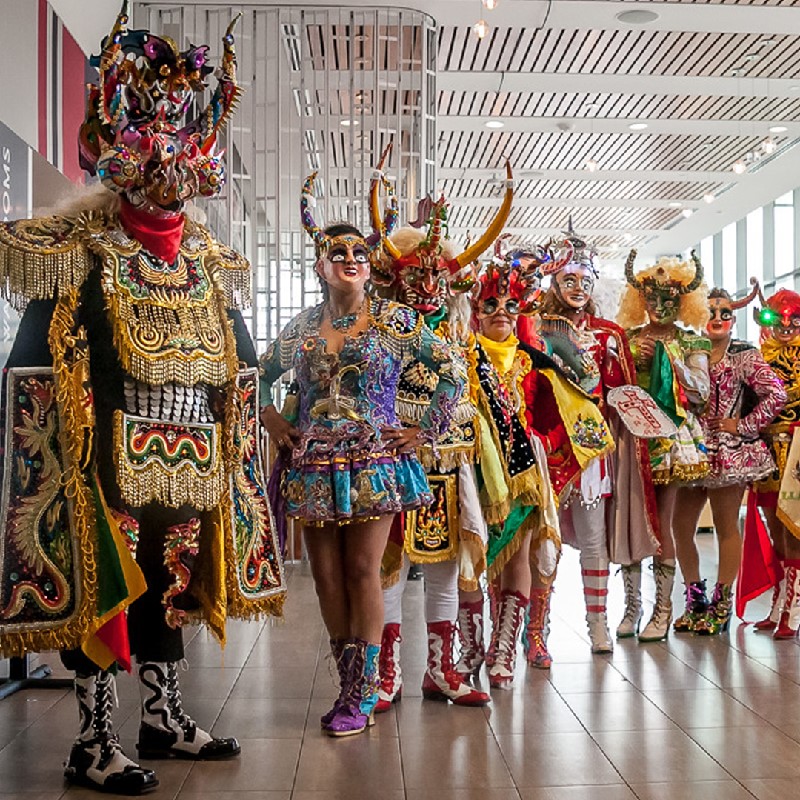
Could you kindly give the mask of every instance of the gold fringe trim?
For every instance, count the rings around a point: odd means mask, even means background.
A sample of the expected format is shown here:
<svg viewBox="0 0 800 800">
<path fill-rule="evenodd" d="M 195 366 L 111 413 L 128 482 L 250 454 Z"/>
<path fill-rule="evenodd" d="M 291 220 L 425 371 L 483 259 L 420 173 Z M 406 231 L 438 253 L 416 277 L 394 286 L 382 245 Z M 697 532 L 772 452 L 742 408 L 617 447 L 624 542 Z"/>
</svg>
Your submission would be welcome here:
<svg viewBox="0 0 800 800">
<path fill-rule="evenodd" d="M 226 488 L 228 479 L 220 450 L 221 426 L 218 422 L 213 424 L 215 453 L 208 475 L 200 475 L 193 464 L 185 462 L 172 469 L 155 459 L 136 469 L 127 459 L 126 416 L 121 410 L 115 410 L 113 420 L 113 444 L 116 455 L 116 473 L 122 496 L 128 504 L 139 507 L 153 501 L 174 509 L 187 504 L 199 510 L 210 510 L 217 506 Z"/>
<path fill-rule="evenodd" d="M 493 562 L 486 571 L 488 582 L 492 583 L 499 578 L 503 570 L 510 560 L 520 549 L 527 535 L 540 525 L 540 518 L 538 510 L 534 510 L 525 519 L 506 546 L 502 549 Z"/>
<path fill-rule="evenodd" d="M 458 585 L 459 590 L 465 592 L 474 592 L 480 588 L 479 578 L 486 570 L 486 544 L 480 536 L 472 531 L 462 528 L 460 535 L 459 560 L 468 559 L 471 566 L 472 576 L 468 577 L 464 575 L 463 567 L 459 570 Z"/>
<path fill-rule="evenodd" d="M 706 462 L 694 465 L 688 465 L 676 464 L 669 470 L 653 470 L 652 479 L 654 484 L 661 485 L 690 482 L 701 479 L 708 475 L 710 471 L 710 465 Z"/>
<path fill-rule="evenodd" d="M 478 448 L 476 443 L 471 445 L 438 446 L 439 457 L 438 459 L 429 445 L 417 450 L 417 456 L 427 474 L 437 469 L 443 472 L 450 472 L 462 466 L 476 463 L 478 455 Z"/>
<path fill-rule="evenodd" d="M 250 308 L 252 304 L 252 294 L 251 269 L 249 261 L 240 254 L 225 245 L 215 241 L 215 248 L 206 260 L 206 265 L 213 274 L 218 288 L 224 296 L 226 307 L 230 309 L 244 310 Z"/>
<path fill-rule="evenodd" d="M 91 491 L 84 478 L 80 464 L 84 451 L 84 427 L 85 411 L 73 389 L 74 382 L 73 367 L 65 361 L 66 350 L 74 336 L 75 322 L 74 316 L 78 305 L 78 291 L 72 286 L 57 303 L 49 330 L 48 340 L 53 359 L 53 368 L 61 431 L 61 439 L 65 469 L 62 480 L 69 503 L 76 554 L 75 570 L 76 590 L 76 607 L 74 615 L 54 630 L 4 631 L 0 641 L 0 651 L 4 657 L 21 656 L 26 653 L 78 648 L 86 637 L 96 616 L 97 604 L 97 548 L 95 515 Z"/>
<path fill-rule="evenodd" d="M 0 281 L 3 295 L 17 311 L 22 311 L 30 300 L 66 297 L 70 289 L 81 286 L 90 272 L 92 265 L 92 256 L 81 240 L 82 228 L 95 225 L 104 218 L 87 212 L 76 219 L 51 217 L 0 224 Z"/>
</svg>

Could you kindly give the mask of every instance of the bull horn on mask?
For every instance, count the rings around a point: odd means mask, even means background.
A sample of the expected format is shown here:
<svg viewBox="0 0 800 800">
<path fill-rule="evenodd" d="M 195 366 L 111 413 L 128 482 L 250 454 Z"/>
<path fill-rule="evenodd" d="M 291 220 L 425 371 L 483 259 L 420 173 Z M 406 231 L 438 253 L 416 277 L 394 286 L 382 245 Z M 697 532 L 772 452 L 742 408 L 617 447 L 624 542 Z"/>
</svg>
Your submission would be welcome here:
<svg viewBox="0 0 800 800">
<path fill-rule="evenodd" d="M 370 214 L 373 233 L 366 240 L 371 252 L 382 246 L 389 256 L 395 259 L 400 257 L 399 249 L 388 239 L 398 223 L 398 208 L 397 199 L 392 185 L 383 172 L 383 168 L 392 148 L 391 141 L 384 150 L 373 174 L 370 189 Z M 381 219 L 379 200 L 380 189 L 381 185 L 386 191 L 388 200 L 385 215 Z"/>
<path fill-rule="evenodd" d="M 679 294 L 684 295 L 689 294 L 697 289 L 701 285 L 704 275 L 704 271 L 701 263 L 694 250 L 691 253 L 691 259 L 695 268 L 695 274 L 692 280 L 689 284 L 680 287 Z"/>
<path fill-rule="evenodd" d="M 757 296 L 764 297 L 761 293 L 760 286 L 758 279 L 752 276 L 749 281 L 752 287 L 751 291 L 744 297 L 738 300 L 731 300 L 730 306 L 734 310 L 738 310 L 743 308 L 750 304 Z"/>
<path fill-rule="evenodd" d="M 314 242 L 317 257 L 319 257 L 327 251 L 331 240 L 315 222 L 311 213 L 310 207 L 316 205 L 316 201 L 313 193 L 315 181 L 318 173 L 316 171 L 307 177 L 303 185 L 300 203 L 301 221 L 304 229 Z"/>
<path fill-rule="evenodd" d="M 514 193 L 514 182 L 510 162 L 506 161 L 506 176 L 505 185 L 506 189 L 502 205 L 487 229 L 479 239 L 459 255 L 455 259 L 462 268 L 476 260 L 481 254 L 485 252 L 500 235 L 509 217 Z"/>
<path fill-rule="evenodd" d="M 624 271 L 625 277 L 628 284 L 638 291 L 642 291 L 642 283 L 634 275 L 633 269 L 637 253 L 637 249 L 631 249 L 626 260 Z"/>
</svg>

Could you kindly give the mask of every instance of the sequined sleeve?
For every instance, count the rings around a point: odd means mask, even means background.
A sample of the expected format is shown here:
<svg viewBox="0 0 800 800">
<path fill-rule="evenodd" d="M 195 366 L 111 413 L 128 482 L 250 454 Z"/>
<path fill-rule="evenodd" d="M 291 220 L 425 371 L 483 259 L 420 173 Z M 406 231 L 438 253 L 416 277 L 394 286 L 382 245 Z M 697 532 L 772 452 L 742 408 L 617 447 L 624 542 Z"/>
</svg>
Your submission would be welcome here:
<svg viewBox="0 0 800 800">
<path fill-rule="evenodd" d="M 742 379 L 758 395 L 759 401 L 753 410 L 738 422 L 737 428 L 740 434 L 755 436 L 777 416 L 787 401 L 787 394 L 782 382 L 776 373 L 768 365 L 758 350 L 752 349 L 739 354 L 743 361 Z"/>
<path fill-rule="evenodd" d="M 312 325 L 318 334 L 318 326 L 313 325 L 319 314 L 319 306 L 301 312 L 293 319 L 270 345 L 265 353 L 259 357 L 260 395 L 262 408 L 274 404 L 274 399 L 272 393 L 272 386 L 277 379 L 286 372 L 293 368 L 295 355 L 302 340 L 312 332 Z"/>
<path fill-rule="evenodd" d="M 417 359 L 439 375 L 439 380 L 427 410 L 420 423 L 423 439 L 433 444 L 448 431 L 457 404 L 465 388 L 466 382 L 466 372 L 464 362 L 456 357 L 451 347 L 433 333 L 426 326 L 422 326 L 419 333 Z"/>
</svg>

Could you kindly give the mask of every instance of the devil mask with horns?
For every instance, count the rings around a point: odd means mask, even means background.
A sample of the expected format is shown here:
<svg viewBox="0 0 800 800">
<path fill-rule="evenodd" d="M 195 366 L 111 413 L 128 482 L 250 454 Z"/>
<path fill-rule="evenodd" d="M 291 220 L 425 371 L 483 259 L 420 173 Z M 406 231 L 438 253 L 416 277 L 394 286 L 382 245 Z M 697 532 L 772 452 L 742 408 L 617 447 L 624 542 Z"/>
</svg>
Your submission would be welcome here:
<svg viewBox="0 0 800 800">
<path fill-rule="evenodd" d="M 691 253 L 691 264 L 676 258 L 662 258 L 654 265 L 634 276 L 633 267 L 637 253 L 635 249 L 630 252 L 625 265 L 625 275 L 628 285 L 621 304 L 618 321 L 624 328 L 632 328 L 645 323 L 649 317 L 651 322 L 660 325 L 668 325 L 679 321 L 699 331 L 704 330 L 709 317 L 707 289 L 703 283 L 703 267 L 695 253 Z"/>
<path fill-rule="evenodd" d="M 705 331 L 711 340 L 729 339 L 735 320 L 735 311 L 743 308 L 753 301 L 760 292 L 759 284 L 756 278 L 750 278 L 752 288 L 748 295 L 738 300 L 734 300 L 728 292 L 724 289 L 716 287 L 711 290 L 708 297 L 710 317 Z"/>
<path fill-rule="evenodd" d="M 195 95 L 206 87 L 205 79 L 214 71 L 208 62 L 208 48 L 193 46 L 182 52 L 170 38 L 156 36 L 145 30 L 128 31 L 128 0 L 124 0 L 121 11 L 99 57 L 92 57 L 91 64 L 99 69 L 99 85 L 89 87 L 87 117 L 80 130 L 80 163 L 91 175 L 98 174 L 105 186 L 126 198 L 133 206 L 152 213 L 180 211 L 185 201 L 196 195 L 213 196 L 221 191 L 225 178 L 221 157 L 215 153 L 216 138 L 232 112 L 239 93 L 236 78 L 233 30 L 236 20 L 231 23 L 224 37 L 218 84 L 207 106 L 193 122 L 178 127 Z"/>
<path fill-rule="evenodd" d="M 761 295 L 762 306 L 755 315 L 756 321 L 762 328 L 762 341 L 770 336 L 781 345 L 791 344 L 795 345 L 800 344 L 800 295 L 792 290 L 782 289 L 766 300 Z"/>
<path fill-rule="evenodd" d="M 435 313 L 443 307 L 450 292 L 465 292 L 473 286 L 474 278 L 471 273 L 471 265 L 497 238 L 508 218 L 513 197 L 513 181 L 510 165 L 506 164 L 506 190 L 502 205 L 484 234 L 459 254 L 447 234 L 447 205 L 444 198 L 427 206 L 427 230 L 425 234 L 413 228 L 403 228 L 390 238 L 383 238 L 383 255 L 380 262 L 373 265 L 372 279 L 375 284 L 391 291 L 397 300 L 411 306 L 424 315 Z"/>
<path fill-rule="evenodd" d="M 300 203 L 301 221 L 304 229 L 314 243 L 317 260 L 334 257 L 344 250 L 351 250 L 356 262 L 370 263 L 374 266 L 377 251 L 382 241 L 391 234 L 397 222 L 398 212 L 396 197 L 390 182 L 383 173 L 383 168 L 393 145 L 389 144 L 384 151 L 374 174 L 370 192 L 370 211 L 373 233 L 368 237 L 364 237 L 357 229 L 347 225 L 333 225 L 326 229 L 319 227 L 313 217 L 311 208 L 315 206 L 314 188 L 317 172 L 312 173 L 304 182 Z M 386 190 L 388 198 L 386 212 L 381 219 L 379 208 L 379 194 L 381 186 Z"/>
</svg>

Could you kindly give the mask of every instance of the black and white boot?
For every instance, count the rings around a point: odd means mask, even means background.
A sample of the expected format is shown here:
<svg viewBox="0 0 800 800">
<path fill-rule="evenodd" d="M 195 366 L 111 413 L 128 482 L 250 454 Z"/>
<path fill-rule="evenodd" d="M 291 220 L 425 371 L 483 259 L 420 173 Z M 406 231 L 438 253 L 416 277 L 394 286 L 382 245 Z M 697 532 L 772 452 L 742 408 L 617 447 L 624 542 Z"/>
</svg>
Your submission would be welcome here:
<svg viewBox="0 0 800 800">
<path fill-rule="evenodd" d="M 142 700 L 142 717 L 137 748 L 141 759 L 181 758 L 195 760 L 216 760 L 236 756 L 242 751 L 236 738 L 215 738 L 200 728 L 183 709 L 178 677 L 177 662 L 141 662 L 138 667 Z"/>
<path fill-rule="evenodd" d="M 115 700 L 114 678 L 108 671 L 102 671 L 88 676 L 76 675 L 74 684 L 80 715 L 80 731 L 65 765 L 65 778 L 72 783 L 101 791 L 124 795 L 139 795 L 157 787 L 159 783 L 153 771 L 141 767 L 125 755 L 112 728 L 112 711 Z"/>
</svg>

